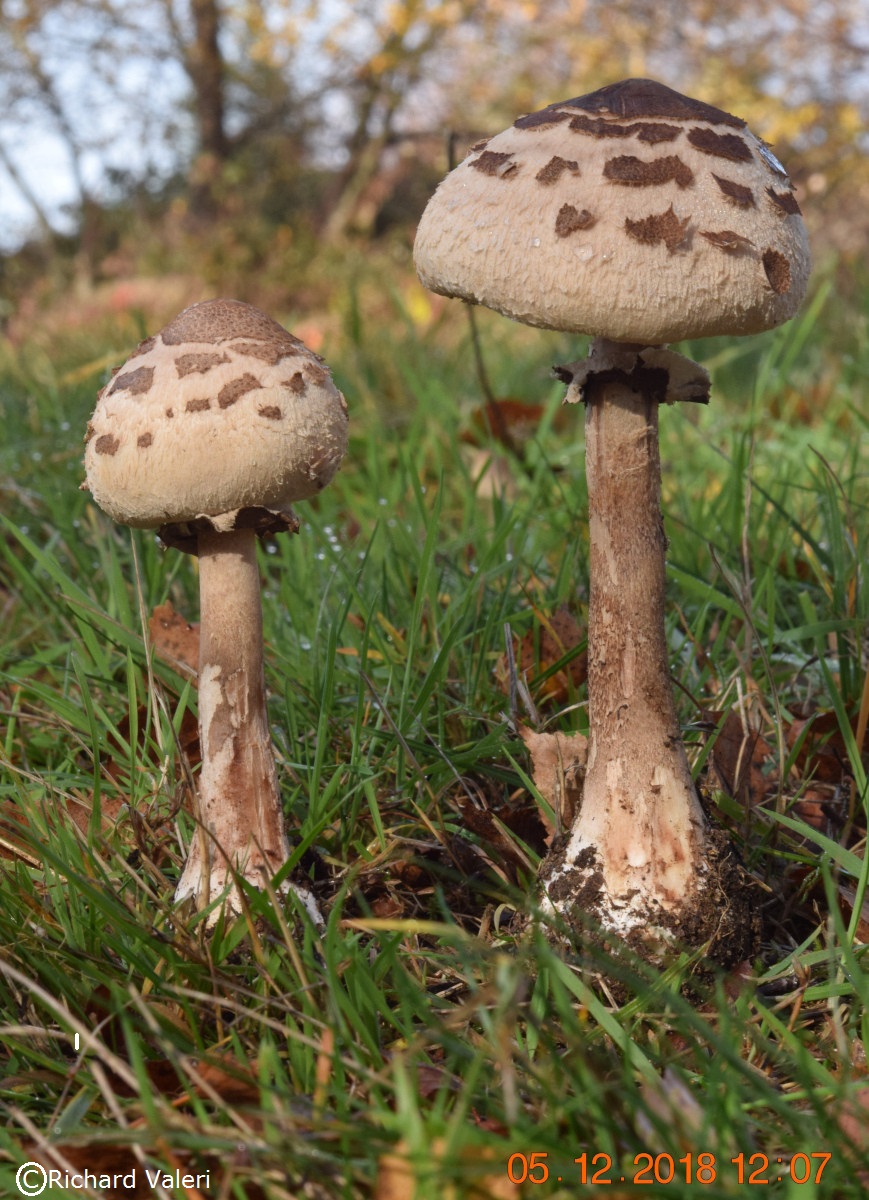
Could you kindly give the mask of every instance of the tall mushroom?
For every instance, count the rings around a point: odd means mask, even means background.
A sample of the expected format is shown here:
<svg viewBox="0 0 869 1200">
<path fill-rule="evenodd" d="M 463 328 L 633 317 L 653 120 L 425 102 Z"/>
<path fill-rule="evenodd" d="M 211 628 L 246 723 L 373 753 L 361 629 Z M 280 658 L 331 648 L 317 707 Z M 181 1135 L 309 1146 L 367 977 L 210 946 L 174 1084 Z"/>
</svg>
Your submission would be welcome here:
<svg viewBox="0 0 869 1200">
<path fill-rule="evenodd" d="M 759 332 L 791 319 L 803 299 L 810 270 L 808 240 L 791 183 L 782 165 L 741 119 L 646 79 L 630 79 L 519 118 L 511 128 L 480 144 L 441 183 L 421 218 L 413 254 L 422 283 L 435 291 L 487 306 L 526 324 L 592 335 L 588 359 L 557 370 L 569 385 L 566 399 L 586 404 L 586 458 L 589 500 L 590 580 L 588 643 L 589 755 L 580 810 L 567 839 L 542 865 L 546 904 L 564 916 L 590 910 L 608 929 L 646 945 L 674 934 L 696 945 L 718 938 L 720 956 L 737 958 L 750 947 L 753 923 L 739 905 L 738 873 L 725 842 L 707 826 L 690 772 L 673 700 L 665 625 L 665 538 L 660 504 L 659 403 L 708 399 L 709 377 L 701 367 L 663 347 L 676 339 Z"/>
<path fill-rule="evenodd" d="M 335 475 L 347 447 L 347 408 L 323 361 L 266 314 L 247 304 L 222 298 L 188 307 L 157 335 L 146 339 L 100 393 L 86 436 L 86 484 L 98 505 L 116 521 L 135 527 L 156 529 L 165 544 L 199 556 L 200 612 L 199 718 L 202 764 L 198 784 L 198 830 L 176 890 L 177 901 L 191 898 L 202 908 L 225 894 L 232 910 L 240 907 L 233 872 L 261 887 L 290 857 L 266 709 L 260 581 L 256 559 L 256 538 L 299 529 L 289 504 L 317 495 Z M 295 888 L 310 907 L 311 899 L 305 887 Z"/>
</svg>

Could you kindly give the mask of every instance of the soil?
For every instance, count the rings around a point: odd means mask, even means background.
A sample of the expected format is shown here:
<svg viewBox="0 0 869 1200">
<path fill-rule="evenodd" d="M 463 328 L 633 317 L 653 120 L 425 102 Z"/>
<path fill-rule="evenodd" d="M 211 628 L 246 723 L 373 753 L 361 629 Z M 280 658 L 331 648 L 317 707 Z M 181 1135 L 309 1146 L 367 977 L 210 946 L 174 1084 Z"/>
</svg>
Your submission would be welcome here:
<svg viewBox="0 0 869 1200">
<path fill-rule="evenodd" d="M 705 947 L 707 961 L 727 969 L 754 958 L 760 947 L 761 930 L 759 889 L 741 863 L 726 833 L 714 828 L 707 828 L 704 867 L 697 885 L 678 912 L 667 911 L 658 904 L 650 904 L 647 922 L 622 935 L 625 942 L 636 954 L 648 961 L 659 963 L 669 958 L 669 951 L 686 949 L 694 951 Z M 594 848 L 588 847 L 581 853 L 574 866 L 564 874 L 559 874 L 558 859 L 563 853 L 565 838 L 550 854 L 541 868 L 543 878 L 556 876 L 547 893 L 564 921 L 575 929 L 581 940 L 587 940 L 590 928 L 596 925 L 612 931 L 615 923 Z"/>
</svg>

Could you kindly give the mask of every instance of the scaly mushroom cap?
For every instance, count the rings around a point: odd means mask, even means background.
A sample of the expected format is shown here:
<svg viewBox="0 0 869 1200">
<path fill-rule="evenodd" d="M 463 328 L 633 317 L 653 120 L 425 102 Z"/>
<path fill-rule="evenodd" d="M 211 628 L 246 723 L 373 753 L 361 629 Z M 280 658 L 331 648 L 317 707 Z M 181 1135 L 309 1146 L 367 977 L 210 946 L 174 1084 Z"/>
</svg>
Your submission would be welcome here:
<svg viewBox="0 0 869 1200">
<path fill-rule="evenodd" d="M 347 407 L 323 360 L 264 313 L 239 301 L 219 299 L 190 306 L 154 337 L 147 338 L 101 392 L 87 431 L 85 459 L 87 485 L 99 506 L 118 522 L 138 527 L 159 528 L 164 539 L 190 550 L 188 536 L 202 520 L 218 530 L 248 525 L 263 533 L 294 526 L 290 503 L 316 495 L 335 475 L 347 447 Z"/>
<path fill-rule="evenodd" d="M 656 344 L 692 337 L 754 333 L 792 318 L 804 296 L 810 269 L 808 238 L 790 180 L 781 164 L 740 119 L 647 79 L 630 79 L 520 118 L 510 128 L 478 146 L 443 180 L 424 212 L 416 236 L 414 258 L 421 281 L 433 291 L 479 303 L 528 324 L 628 342 Z"/>
</svg>

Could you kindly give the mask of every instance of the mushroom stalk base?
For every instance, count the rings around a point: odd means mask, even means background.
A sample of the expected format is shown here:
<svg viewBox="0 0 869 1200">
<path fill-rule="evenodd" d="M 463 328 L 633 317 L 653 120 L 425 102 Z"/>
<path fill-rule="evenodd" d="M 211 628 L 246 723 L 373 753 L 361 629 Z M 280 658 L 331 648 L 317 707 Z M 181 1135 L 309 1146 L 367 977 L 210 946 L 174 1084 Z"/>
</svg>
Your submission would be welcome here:
<svg viewBox="0 0 869 1200">
<path fill-rule="evenodd" d="M 579 813 L 565 843 L 545 861 L 541 873 L 548 908 L 571 920 L 589 912 L 609 931 L 647 944 L 679 936 L 696 945 L 708 940 L 721 911 L 710 913 L 710 921 L 686 936 L 684 917 L 698 909 L 701 890 L 721 896 L 710 877 L 710 842 L 681 737 L 671 683 L 665 627 L 665 537 L 661 510 L 658 407 L 667 387 L 649 386 L 646 367 L 624 370 L 625 357 L 638 362 L 635 349 L 597 341 L 580 385 L 586 408 L 586 450 L 590 531 L 590 590 L 588 642 L 589 753 Z"/>
<path fill-rule="evenodd" d="M 290 857 L 267 717 L 263 664 L 263 641 L 259 575 L 256 559 L 256 537 L 250 529 L 225 533 L 201 532 L 199 536 L 200 606 L 199 726 L 202 758 L 197 805 L 198 829 L 176 891 L 176 902 L 192 897 L 203 908 L 227 892 L 226 903 L 234 911 L 240 911 L 239 898 L 232 879 L 233 871 L 260 888 Z"/>
</svg>

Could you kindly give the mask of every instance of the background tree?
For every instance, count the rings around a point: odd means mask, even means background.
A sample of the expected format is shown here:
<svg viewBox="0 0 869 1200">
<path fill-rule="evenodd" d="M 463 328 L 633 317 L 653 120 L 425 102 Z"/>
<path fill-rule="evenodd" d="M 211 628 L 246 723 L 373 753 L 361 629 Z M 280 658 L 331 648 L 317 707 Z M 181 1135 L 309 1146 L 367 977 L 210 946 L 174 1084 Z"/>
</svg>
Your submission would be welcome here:
<svg viewBox="0 0 869 1200">
<path fill-rule="evenodd" d="M 812 206 L 827 239 L 847 251 L 869 222 L 869 175 L 866 164 L 869 32 L 862 0 L 628 0 L 333 0 L 327 9 L 308 0 L 139 0 L 6 0 L 0 12 L 0 174 L 29 207 L 37 232 L 72 231 L 91 265 L 99 255 L 101 208 L 126 205 L 136 194 L 173 197 L 174 210 L 207 225 L 221 218 L 274 227 L 314 224 L 330 238 L 371 231 L 378 204 L 427 169 L 433 181 L 446 165 L 441 147 L 450 129 L 475 135 L 501 128 L 517 114 L 626 76 L 648 74 L 738 113 L 779 148 L 800 183 L 812 193 Z M 69 200 L 65 213 L 31 167 L 33 146 L 52 145 Z"/>
</svg>

